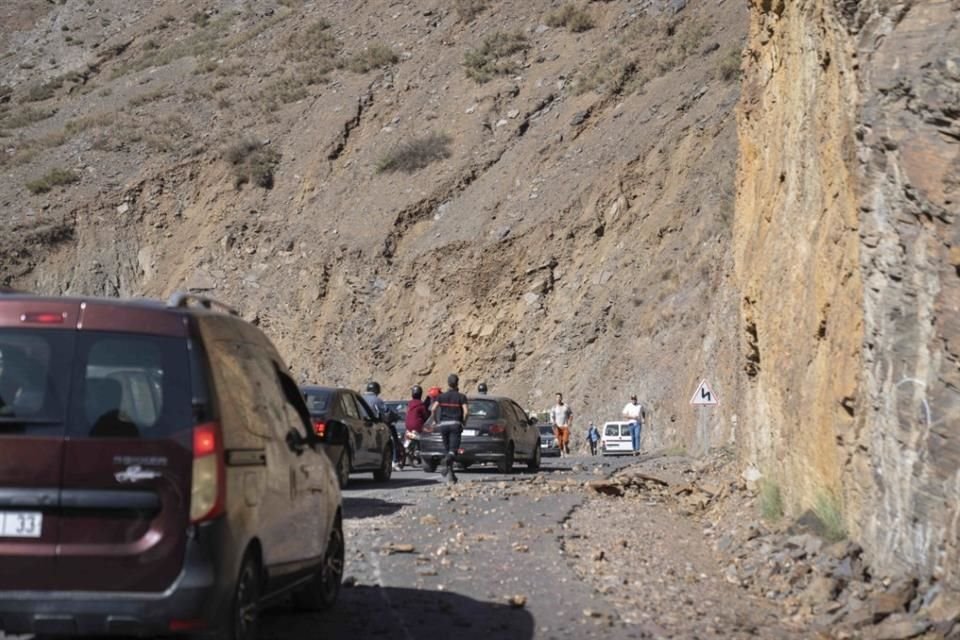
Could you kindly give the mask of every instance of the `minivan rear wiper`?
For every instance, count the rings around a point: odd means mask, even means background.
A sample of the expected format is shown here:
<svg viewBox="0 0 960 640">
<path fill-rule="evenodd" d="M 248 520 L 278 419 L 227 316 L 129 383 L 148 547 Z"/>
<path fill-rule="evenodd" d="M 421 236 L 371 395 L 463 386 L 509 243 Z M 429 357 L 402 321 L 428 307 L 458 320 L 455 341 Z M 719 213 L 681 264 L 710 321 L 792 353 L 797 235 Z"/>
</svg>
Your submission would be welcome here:
<svg viewBox="0 0 960 640">
<path fill-rule="evenodd" d="M 44 418 L 27 418 L 12 416 L 0 416 L 0 428 L 9 426 L 32 425 L 46 425 L 57 424 L 62 421 L 58 419 Z"/>
</svg>

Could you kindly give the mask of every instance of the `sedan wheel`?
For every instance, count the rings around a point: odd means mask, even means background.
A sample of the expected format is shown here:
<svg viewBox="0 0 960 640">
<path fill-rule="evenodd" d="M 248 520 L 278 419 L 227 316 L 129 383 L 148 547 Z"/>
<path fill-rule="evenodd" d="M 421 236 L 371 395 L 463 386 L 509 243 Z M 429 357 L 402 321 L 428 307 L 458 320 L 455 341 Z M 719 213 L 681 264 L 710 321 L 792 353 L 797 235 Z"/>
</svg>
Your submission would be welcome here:
<svg viewBox="0 0 960 640">
<path fill-rule="evenodd" d="M 534 471 L 538 471 L 541 465 L 541 455 L 540 442 L 538 439 L 535 445 L 534 452 L 531 457 L 528 461 L 527 465 L 529 470 Z"/>
<path fill-rule="evenodd" d="M 514 463 L 515 451 L 513 442 L 508 442 L 504 457 L 497 463 L 497 468 L 500 473 L 511 473 Z"/>
<path fill-rule="evenodd" d="M 352 463 L 352 459 L 349 448 L 345 447 L 339 459 L 336 471 L 339 485 L 342 490 L 347 487 L 349 483 L 349 479 Z"/>
<path fill-rule="evenodd" d="M 383 451 L 380 468 L 373 472 L 374 479 L 378 482 L 385 482 L 389 481 L 392 475 L 392 446 L 387 446 Z"/>
</svg>

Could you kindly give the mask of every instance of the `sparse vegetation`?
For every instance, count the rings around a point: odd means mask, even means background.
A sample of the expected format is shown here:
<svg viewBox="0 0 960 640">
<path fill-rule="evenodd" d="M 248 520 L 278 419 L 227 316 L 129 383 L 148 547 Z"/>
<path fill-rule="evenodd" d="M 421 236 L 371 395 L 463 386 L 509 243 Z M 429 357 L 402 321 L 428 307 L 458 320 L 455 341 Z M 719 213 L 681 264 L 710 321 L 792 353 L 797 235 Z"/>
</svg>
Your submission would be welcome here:
<svg viewBox="0 0 960 640">
<path fill-rule="evenodd" d="M 784 514 L 784 507 L 780 488 L 777 483 L 767 480 L 761 480 L 759 484 L 759 505 L 762 517 L 766 520 L 772 522 L 780 521 Z"/>
<path fill-rule="evenodd" d="M 377 164 L 377 173 L 401 171 L 407 173 L 412 173 L 429 165 L 434 162 L 448 158 L 452 154 L 449 148 L 451 141 L 450 136 L 444 133 L 434 132 L 398 145 L 382 157 Z"/>
<path fill-rule="evenodd" d="M 263 94 L 265 109 L 269 112 L 276 111 L 282 105 L 302 100 L 310 95 L 309 87 L 328 82 L 327 72 L 333 67 L 323 66 L 302 65 L 290 75 L 281 78 L 267 87 Z"/>
<path fill-rule="evenodd" d="M 228 147 L 224 155 L 225 160 L 232 166 L 235 183 L 237 188 L 249 182 L 266 189 L 271 189 L 274 185 L 274 172 L 280 160 L 280 154 L 274 150 L 269 148 L 260 141 L 252 138 L 246 138 Z"/>
<path fill-rule="evenodd" d="M 379 44 L 373 44 L 356 54 L 347 62 L 346 67 L 350 70 L 356 73 L 365 73 L 372 70 L 388 66 L 396 63 L 399 59 L 392 49 L 387 46 Z"/>
<path fill-rule="evenodd" d="M 46 119 L 51 117 L 56 113 L 56 109 L 42 109 L 30 107 L 26 107 L 17 111 L 4 113 L 0 111 L 0 128 L 15 129 L 24 127 Z"/>
<path fill-rule="evenodd" d="M 556 11 L 548 15 L 546 21 L 547 25 L 553 27 L 566 27 L 572 32 L 578 33 L 587 31 L 595 26 L 592 18 L 590 14 L 586 9 L 579 7 L 572 3 L 568 3 Z"/>
<path fill-rule="evenodd" d="M 479 49 L 468 51 L 465 55 L 464 64 L 467 76 L 480 83 L 486 82 L 498 75 L 506 75 L 516 72 L 518 65 L 507 57 L 526 50 L 529 46 L 524 35 L 519 32 L 511 33 L 497 32 L 484 40 L 483 44 Z"/>
<path fill-rule="evenodd" d="M 717 69 L 717 76 L 724 81 L 730 81 L 738 79 L 741 73 L 741 50 L 738 46 L 727 50 L 719 59 Z"/>
<path fill-rule="evenodd" d="M 486 8 L 487 4 L 487 0 L 455 0 L 455 8 L 460 19 L 468 22 L 472 20 Z"/>
<path fill-rule="evenodd" d="M 63 86 L 63 77 L 56 77 L 47 82 L 35 84 L 29 87 L 25 95 L 22 97 L 21 102 L 40 102 L 51 98 L 55 95 L 57 90 Z"/>
<path fill-rule="evenodd" d="M 63 133 L 67 137 L 71 137 L 95 127 L 107 127 L 114 123 L 116 118 L 115 114 L 105 113 L 101 113 L 70 120 L 66 122 Z"/>
<path fill-rule="evenodd" d="M 129 100 L 128 104 L 132 107 L 138 107 L 150 103 L 162 100 L 175 94 L 172 90 L 162 87 L 134 97 Z"/>
<path fill-rule="evenodd" d="M 573 86 L 576 93 L 595 91 L 611 94 L 629 94 L 642 89 L 644 85 L 652 79 L 680 65 L 702 45 L 703 41 L 710 33 L 710 26 L 702 20 L 685 16 L 673 17 L 654 16 L 645 13 L 637 17 L 616 45 L 606 49 L 594 60 L 582 66 L 575 78 Z"/>
<path fill-rule="evenodd" d="M 300 36 L 292 39 L 289 57 L 298 60 L 325 63 L 333 67 L 333 62 L 340 50 L 340 43 L 331 32 L 332 25 L 326 20 L 321 19 L 308 26 Z"/>
<path fill-rule="evenodd" d="M 76 173 L 71 170 L 59 168 L 54 168 L 42 177 L 32 181 L 27 182 L 26 186 L 29 191 L 34 194 L 42 194 L 50 191 L 57 186 L 63 186 L 73 184 L 79 182 L 80 178 Z"/>
<path fill-rule="evenodd" d="M 815 499 L 813 511 L 823 528 L 821 535 L 829 541 L 834 542 L 842 540 L 847 537 L 846 527 L 844 521 L 841 502 L 838 496 L 830 492 L 821 492 Z"/>
</svg>

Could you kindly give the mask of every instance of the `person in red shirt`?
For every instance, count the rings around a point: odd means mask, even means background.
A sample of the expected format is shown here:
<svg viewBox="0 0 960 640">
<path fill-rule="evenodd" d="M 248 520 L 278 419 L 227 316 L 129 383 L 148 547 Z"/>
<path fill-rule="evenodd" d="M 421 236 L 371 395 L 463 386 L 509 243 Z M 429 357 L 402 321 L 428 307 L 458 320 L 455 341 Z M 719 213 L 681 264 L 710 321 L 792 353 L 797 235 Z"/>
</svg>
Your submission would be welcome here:
<svg viewBox="0 0 960 640">
<path fill-rule="evenodd" d="M 422 432 L 423 426 L 430 414 L 426 406 L 422 400 L 423 389 L 418 385 L 414 385 L 411 390 L 411 394 L 412 398 L 408 404 L 405 419 L 405 424 L 407 432 L 414 432 L 418 433 Z"/>
</svg>

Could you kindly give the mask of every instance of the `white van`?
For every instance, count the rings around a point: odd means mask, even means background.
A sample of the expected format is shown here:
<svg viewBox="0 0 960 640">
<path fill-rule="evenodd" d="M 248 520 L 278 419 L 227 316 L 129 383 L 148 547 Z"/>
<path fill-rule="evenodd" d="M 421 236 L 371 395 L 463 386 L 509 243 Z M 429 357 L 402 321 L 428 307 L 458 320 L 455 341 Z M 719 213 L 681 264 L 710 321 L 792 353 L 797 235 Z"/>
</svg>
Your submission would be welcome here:
<svg viewBox="0 0 960 640">
<path fill-rule="evenodd" d="M 628 454 L 633 452 L 631 433 L 631 422 L 625 421 L 614 421 L 612 422 L 606 422 L 602 428 L 600 446 L 603 455 L 616 454 Z"/>
</svg>

